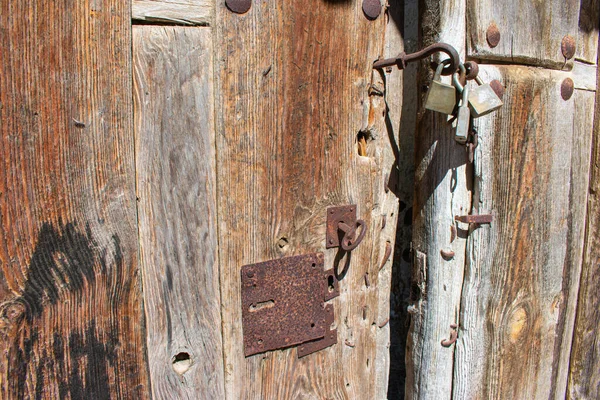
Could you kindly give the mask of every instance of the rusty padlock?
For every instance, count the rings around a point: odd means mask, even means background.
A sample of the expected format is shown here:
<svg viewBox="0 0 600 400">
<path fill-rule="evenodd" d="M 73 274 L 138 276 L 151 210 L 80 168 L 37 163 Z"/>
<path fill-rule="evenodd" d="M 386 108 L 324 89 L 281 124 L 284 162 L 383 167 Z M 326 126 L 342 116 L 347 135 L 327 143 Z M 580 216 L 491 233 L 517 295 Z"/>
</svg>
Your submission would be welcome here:
<svg viewBox="0 0 600 400">
<path fill-rule="evenodd" d="M 446 114 L 452 114 L 456 104 L 456 88 L 452 85 L 446 84 L 441 81 L 441 76 L 443 68 L 451 62 L 448 58 L 439 64 L 436 70 L 425 100 L 425 108 L 429 110 Z"/>
<path fill-rule="evenodd" d="M 484 84 L 480 77 L 476 77 L 475 80 L 479 86 L 470 91 L 468 96 L 469 108 L 474 119 L 488 114 L 500 108 L 503 104 L 502 100 L 498 96 L 489 84 Z"/>
</svg>

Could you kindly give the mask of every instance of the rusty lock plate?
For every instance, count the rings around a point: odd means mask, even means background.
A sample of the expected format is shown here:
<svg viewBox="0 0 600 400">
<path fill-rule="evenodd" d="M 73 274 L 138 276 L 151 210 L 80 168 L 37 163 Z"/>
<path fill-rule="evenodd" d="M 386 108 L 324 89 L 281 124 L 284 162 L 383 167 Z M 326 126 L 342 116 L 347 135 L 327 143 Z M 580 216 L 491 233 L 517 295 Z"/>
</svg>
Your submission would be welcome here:
<svg viewBox="0 0 600 400">
<path fill-rule="evenodd" d="M 243 327 L 244 351 L 246 357 L 272 350 L 284 348 L 308 342 L 303 350 L 298 352 L 299 358 L 337 342 L 337 332 L 329 330 L 333 319 L 333 307 L 324 303 L 339 295 L 338 283 L 333 270 L 323 271 L 324 260 L 322 252 L 305 255 L 294 256 L 243 266 L 241 270 L 242 319 Z"/>
</svg>

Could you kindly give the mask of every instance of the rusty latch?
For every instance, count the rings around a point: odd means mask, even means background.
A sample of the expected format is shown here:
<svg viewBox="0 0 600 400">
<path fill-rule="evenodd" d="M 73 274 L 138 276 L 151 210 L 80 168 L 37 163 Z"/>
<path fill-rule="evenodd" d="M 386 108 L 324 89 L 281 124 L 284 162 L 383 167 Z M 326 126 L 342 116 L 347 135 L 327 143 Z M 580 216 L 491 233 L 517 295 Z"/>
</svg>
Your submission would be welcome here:
<svg viewBox="0 0 600 400">
<path fill-rule="evenodd" d="M 362 241 L 366 232 L 366 223 L 361 219 L 357 219 L 356 205 L 331 207 L 327 209 L 326 245 L 326 248 L 342 247 L 346 251 L 350 251 L 357 247 Z M 356 236 L 360 227 L 360 233 Z"/>
<path fill-rule="evenodd" d="M 494 217 L 490 214 L 475 214 L 473 215 L 469 215 L 455 216 L 455 221 L 458 221 L 463 223 L 472 224 L 488 224 L 492 222 Z"/>
<path fill-rule="evenodd" d="M 325 271 L 322 252 L 305 255 L 294 256 L 243 266 L 241 272 L 242 319 L 243 327 L 244 352 L 246 357 L 267 351 L 299 345 L 297 357 L 302 357 L 337 343 L 337 330 L 331 329 L 334 319 L 333 305 L 324 303 L 339 295 L 338 282 L 332 269 Z"/>
</svg>

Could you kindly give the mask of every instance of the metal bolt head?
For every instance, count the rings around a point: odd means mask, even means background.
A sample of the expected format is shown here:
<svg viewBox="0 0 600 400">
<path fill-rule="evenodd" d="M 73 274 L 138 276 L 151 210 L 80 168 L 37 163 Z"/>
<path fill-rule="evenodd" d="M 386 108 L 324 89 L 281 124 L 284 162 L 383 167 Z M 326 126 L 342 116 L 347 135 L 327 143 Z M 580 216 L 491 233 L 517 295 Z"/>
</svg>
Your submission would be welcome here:
<svg viewBox="0 0 600 400">
<path fill-rule="evenodd" d="M 250 0 L 226 0 L 226 5 L 228 9 L 235 13 L 242 14 L 246 13 L 251 7 L 252 1 Z"/>
<path fill-rule="evenodd" d="M 502 99 L 505 89 L 501 82 L 495 79 L 489 83 L 491 87 L 499 98 Z"/>
<path fill-rule="evenodd" d="M 565 101 L 570 99 L 572 97 L 574 90 L 574 83 L 572 79 L 571 78 L 567 78 L 565 79 L 564 79 L 561 85 L 561 96 Z"/>
<path fill-rule="evenodd" d="M 498 28 L 496 24 L 495 23 L 491 23 L 488 28 L 486 34 L 486 38 L 488 43 L 491 48 L 494 48 L 499 44 L 500 40 L 500 33 Z"/>
<path fill-rule="evenodd" d="M 574 54 L 575 56 L 576 44 L 575 40 L 571 35 L 567 35 L 563 37 L 561 44 L 561 50 L 563 55 L 567 60 L 573 58 Z"/>
<path fill-rule="evenodd" d="M 373 20 L 377 19 L 381 12 L 381 8 L 382 8 L 380 1 L 381 0 L 363 0 L 362 8 L 365 15 L 369 20 Z"/>
</svg>

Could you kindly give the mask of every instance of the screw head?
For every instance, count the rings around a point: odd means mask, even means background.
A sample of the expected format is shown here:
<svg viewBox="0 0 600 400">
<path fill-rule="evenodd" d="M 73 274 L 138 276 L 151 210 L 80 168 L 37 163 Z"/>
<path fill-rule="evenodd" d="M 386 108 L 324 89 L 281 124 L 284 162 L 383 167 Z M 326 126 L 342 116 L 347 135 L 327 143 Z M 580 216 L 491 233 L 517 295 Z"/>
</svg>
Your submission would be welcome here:
<svg viewBox="0 0 600 400">
<path fill-rule="evenodd" d="M 574 54 L 575 56 L 576 44 L 575 40 L 571 35 L 567 35 L 563 37 L 561 44 L 561 50 L 563 55 L 567 60 L 573 58 Z"/>
<path fill-rule="evenodd" d="M 571 78 L 567 78 L 565 79 L 564 79 L 561 85 L 561 96 L 565 101 L 570 99 L 572 97 L 574 90 L 574 83 L 572 79 Z"/>
<path fill-rule="evenodd" d="M 377 19 L 381 12 L 381 8 L 382 8 L 380 1 L 381 0 L 363 0 L 362 8 L 365 15 L 369 20 L 373 20 Z"/>
<path fill-rule="evenodd" d="M 252 0 L 226 0 L 226 2 L 225 3 L 228 9 L 235 13 L 242 14 L 246 13 L 251 7 L 252 2 L 250 1 Z"/>
<path fill-rule="evenodd" d="M 488 43 L 491 48 L 494 48 L 499 44 L 500 40 L 500 33 L 498 28 L 496 24 L 495 23 L 491 23 L 488 28 L 486 34 L 486 38 Z"/>
</svg>

